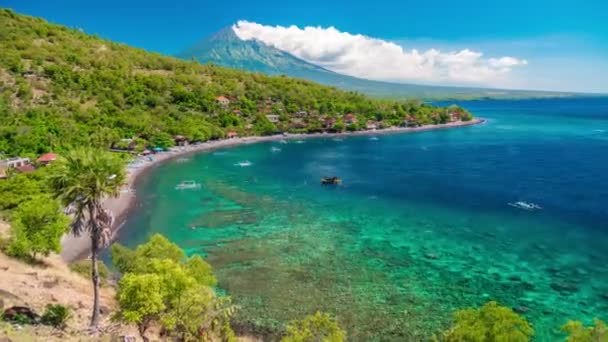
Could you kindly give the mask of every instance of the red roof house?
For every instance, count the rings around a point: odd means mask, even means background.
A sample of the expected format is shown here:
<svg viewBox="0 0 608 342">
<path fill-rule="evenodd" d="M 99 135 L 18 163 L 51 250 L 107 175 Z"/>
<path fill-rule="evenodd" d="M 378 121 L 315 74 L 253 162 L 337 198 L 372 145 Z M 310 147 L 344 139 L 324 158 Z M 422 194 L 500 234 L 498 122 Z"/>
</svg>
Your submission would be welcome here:
<svg viewBox="0 0 608 342">
<path fill-rule="evenodd" d="M 48 153 L 44 154 L 37 159 L 38 162 L 44 165 L 46 165 L 56 160 L 57 159 L 57 155 L 54 153 Z"/>
<path fill-rule="evenodd" d="M 228 106 L 230 104 L 230 100 L 226 97 L 222 95 L 223 96 L 218 96 L 216 99 L 216 101 L 220 104 L 224 106 Z"/>
<path fill-rule="evenodd" d="M 352 124 L 357 123 L 357 119 L 354 114 L 350 113 L 344 115 L 343 119 L 346 124 Z"/>
</svg>

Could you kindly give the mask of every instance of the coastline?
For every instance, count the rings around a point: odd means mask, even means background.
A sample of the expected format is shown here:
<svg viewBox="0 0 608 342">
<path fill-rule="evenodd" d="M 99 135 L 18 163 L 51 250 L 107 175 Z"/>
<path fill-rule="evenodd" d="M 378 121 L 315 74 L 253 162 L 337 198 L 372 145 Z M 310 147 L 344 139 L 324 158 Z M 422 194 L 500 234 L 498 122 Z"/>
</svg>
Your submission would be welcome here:
<svg viewBox="0 0 608 342">
<path fill-rule="evenodd" d="M 410 133 L 469 126 L 486 123 L 485 119 L 474 119 L 466 122 L 461 121 L 435 125 L 429 125 L 418 127 L 394 127 L 378 130 L 368 130 L 340 133 L 285 134 L 268 136 L 256 136 L 209 141 L 196 145 L 191 145 L 183 147 L 174 147 L 170 151 L 154 154 L 151 161 L 139 156 L 127 169 L 126 183 L 118 197 L 104 199 L 104 207 L 114 215 L 114 223 L 111 229 L 113 241 L 124 224 L 126 218 L 136 199 L 136 194 L 131 190 L 139 177 L 145 174 L 150 170 L 166 161 L 196 153 L 215 151 L 215 150 L 262 142 L 299 139 L 345 137 L 354 136 L 380 135 Z M 61 240 L 62 249 L 61 256 L 68 263 L 83 259 L 88 256 L 90 248 L 90 242 L 88 234 L 83 234 L 78 237 L 68 233 L 63 236 Z"/>
</svg>

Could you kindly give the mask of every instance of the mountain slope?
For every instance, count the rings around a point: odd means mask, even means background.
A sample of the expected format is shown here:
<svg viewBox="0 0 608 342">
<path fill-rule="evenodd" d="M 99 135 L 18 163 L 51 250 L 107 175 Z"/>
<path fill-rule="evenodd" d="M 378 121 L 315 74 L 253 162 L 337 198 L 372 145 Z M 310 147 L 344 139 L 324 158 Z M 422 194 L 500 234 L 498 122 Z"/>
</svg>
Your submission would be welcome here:
<svg viewBox="0 0 608 342">
<path fill-rule="evenodd" d="M 0 154 L 33 156 L 52 150 L 56 152 L 75 146 L 90 145 L 101 148 L 123 146 L 125 139 L 134 139 L 138 147 L 151 146 L 168 147 L 174 143 L 173 136 L 182 135 L 192 142 L 224 137 L 229 131 L 236 131 L 240 135 L 259 135 L 294 129 L 317 132 L 327 128 L 320 124 L 329 118 L 338 119 L 342 114 L 351 113 L 358 116 L 360 124 L 349 129 L 363 129 L 367 120 L 379 120 L 389 125 L 400 125 L 405 117 L 415 117 L 420 124 L 431 123 L 439 109 L 411 101 L 407 103 L 376 99 L 303 80 L 286 77 L 273 77 L 168 57 L 105 40 L 63 26 L 50 24 L 42 19 L 17 14 L 9 10 L 0 9 L 0 137 Z M 288 58 L 281 52 L 255 62 L 266 66 L 274 57 L 276 67 Z M 264 47 L 252 45 L 248 53 L 260 52 L 260 58 L 269 56 Z M 265 114 L 280 114 L 279 122 L 270 123 Z M 306 112 L 306 121 L 295 117 L 298 112 Z M 313 65 L 306 65 L 311 70 L 318 70 Z"/>
<path fill-rule="evenodd" d="M 177 58 L 188 59 L 194 59 L 202 63 L 212 63 L 223 66 L 273 75 L 283 74 L 288 76 L 307 79 L 348 90 L 358 91 L 372 96 L 393 97 L 415 97 L 431 99 L 438 98 L 516 98 L 570 96 L 574 94 L 559 92 L 508 90 L 477 88 L 432 86 L 374 81 L 348 76 L 333 72 L 300 59 L 290 54 L 255 40 L 244 41 L 237 37 L 232 28 L 228 27 L 177 54 Z"/>
</svg>

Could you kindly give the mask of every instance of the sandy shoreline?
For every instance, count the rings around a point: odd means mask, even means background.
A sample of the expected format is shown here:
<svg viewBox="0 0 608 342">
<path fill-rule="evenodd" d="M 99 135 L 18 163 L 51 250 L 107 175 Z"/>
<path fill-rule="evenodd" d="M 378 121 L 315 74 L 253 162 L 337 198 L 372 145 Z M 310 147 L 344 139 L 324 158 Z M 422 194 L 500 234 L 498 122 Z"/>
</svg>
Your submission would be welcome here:
<svg viewBox="0 0 608 342">
<path fill-rule="evenodd" d="M 467 122 L 456 122 L 438 125 L 430 125 L 419 127 L 396 127 L 379 130 L 371 130 L 341 133 L 294 134 L 238 138 L 210 141 L 196 145 L 192 145 L 185 147 L 177 147 L 165 152 L 154 154 L 151 161 L 144 157 L 138 157 L 134 162 L 130 163 L 127 169 L 127 180 L 125 186 L 117 198 L 109 198 L 104 201 L 104 206 L 113 213 L 115 220 L 112 230 L 113 239 L 124 223 L 130 208 L 135 202 L 136 194 L 130 191 L 138 178 L 154 167 L 159 165 L 166 161 L 186 155 L 249 144 L 270 141 L 332 137 L 342 137 L 368 135 L 376 135 L 408 133 L 468 126 L 484 123 L 484 119 L 475 119 Z M 61 240 L 62 248 L 61 257 L 69 263 L 87 257 L 90 247 L 90 241 L 87 233 L 77 237 L 67 233 Z"/>
</svg>

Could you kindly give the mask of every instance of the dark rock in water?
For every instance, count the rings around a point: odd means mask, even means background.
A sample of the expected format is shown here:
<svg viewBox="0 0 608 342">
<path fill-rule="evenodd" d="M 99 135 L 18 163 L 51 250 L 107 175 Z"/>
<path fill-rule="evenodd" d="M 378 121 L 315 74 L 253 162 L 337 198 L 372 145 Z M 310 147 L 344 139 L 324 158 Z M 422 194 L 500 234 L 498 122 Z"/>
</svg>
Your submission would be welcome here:
<svg viewBox="0 0 608 342">
<path fill-rule="evenodd" d="M 21 306 L 15 306 L 8 308 L 4 311 L 3 318 L 6 321 L 17 323 L 24 323 L 35 324 L 39 322 L 39 316 L 31 309 L 27 307 Z M 23 322 L 24 316 L 27 320 L 27 322 Z"/>
<path fill-rule="evenodd" d="M 523 314 L 528 312 L 531 310 L 528 307 L 524 306 L 518 306 L 513 309 L 513 310 L 518 313 Z"/>
<path fill-rule="evenodd" d="M 605 300 L 608 301 L 608 293 L 602 293 L 604 294 L 600 294 L 600 297 Z"/>
<path fill-rule="evenodd" d="M 569 282 L 560 282 L 558 283 L 551 283 L 551 288 L 561 293 L 570 293 L 578 291 L 578 288 L 576 284 Z"/>
<path fill-rule="evenodd" d="M 508 279 L 512 281 L 521 281 L 521 277 L 517 276 L 513 275 L 515 276 L 510 276 Z"/>
<path fill-rule="evenodd" d="M 439 256 L 437 254 L 431 253 L 425 253 L 424 256 L 425 258 L 433 260 L 439 259 Z"/>
</svg>

